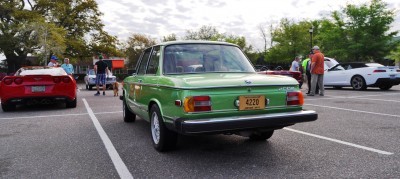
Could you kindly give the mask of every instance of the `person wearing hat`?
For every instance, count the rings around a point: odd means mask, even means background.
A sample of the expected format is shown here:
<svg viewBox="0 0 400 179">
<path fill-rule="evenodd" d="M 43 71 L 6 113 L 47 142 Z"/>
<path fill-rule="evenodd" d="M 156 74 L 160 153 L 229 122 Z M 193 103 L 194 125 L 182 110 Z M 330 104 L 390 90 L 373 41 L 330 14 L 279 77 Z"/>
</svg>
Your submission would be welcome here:
<svg viewBox="0 0 400 179">
<path fill-rule="evenodd" d="M 100 91 L 99 86 L 102 85 L 103 87 L 103 95 L 105 95 L 106 85 L 106 73 L 107 75 L 109 74 L 108 65 L 103 61 L 103 57 L 101 54 L 99 57 L 99 61 L 96 62 L 94 68 L 95 74 L 96 72 L 96 81 L 97 93 L 93 95 L 98 96 L 100 95 Z"/>
<path fill-rule="evenodd" d="M 314 96 L 315 94 L 316 86 L 318 85 L 320 92 L 320 96 L 324 96 L 324 85 L 323 81 L 324 73 L 324 56 L 320 51 L 319 47 L 318 46 L 314 46 L 312 49 L 314 54 L 312 57 L 311 64 L 310 73 L 311 71 L 311 90 L 308 96 Z"/>
<path fill-rule="evenodd" d="M 306 94 L 310 94 L 311 88 L 311 74 L 310 70 L 311 66 L 311 61 L 313 54 L 312 49 L 309 54 L 309 58 L 305 59 L 302 63 L 302 65 L 303 71 L 305 75 L 303 76 L 305 76 L 304 81 L 308 82 L 307 83 L 308 91 Z M 316 89 L 315 94 L 319 93 L 319 88 L 317 85 Z"/>
<path fill-rule="evenodd" d="M 60 64 L 57 63 L 58 58 L 54 55 L 52 55 L 50 59 L 50 62 L 48 64 L 49 67 L 56 67 Z"/>
</svg>

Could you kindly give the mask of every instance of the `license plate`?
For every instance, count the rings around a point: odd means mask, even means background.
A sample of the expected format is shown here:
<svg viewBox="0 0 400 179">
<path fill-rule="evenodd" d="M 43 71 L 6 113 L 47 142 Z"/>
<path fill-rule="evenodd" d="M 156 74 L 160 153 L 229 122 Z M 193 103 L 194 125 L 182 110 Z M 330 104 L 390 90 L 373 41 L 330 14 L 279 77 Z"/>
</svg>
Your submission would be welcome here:
<svg viewBox="0 0 400 179">
<path fill-rule="evenodd" d="M 32 92 L 45 92 L 45 86 L 32 86 L 31 89 Z"/>
<path fill-rule="evenodd" d="M 239 110 L 257 110 L 264 109 L 265 107 L 265 96 L 261 95 L 251 95 L 247 96 L 239 96 Z"/>
<path fill-rule="evenodd" d="M 397 76 L 395 75 L 390 75 L 390 78 L 393 79 Z"/>
</svg>

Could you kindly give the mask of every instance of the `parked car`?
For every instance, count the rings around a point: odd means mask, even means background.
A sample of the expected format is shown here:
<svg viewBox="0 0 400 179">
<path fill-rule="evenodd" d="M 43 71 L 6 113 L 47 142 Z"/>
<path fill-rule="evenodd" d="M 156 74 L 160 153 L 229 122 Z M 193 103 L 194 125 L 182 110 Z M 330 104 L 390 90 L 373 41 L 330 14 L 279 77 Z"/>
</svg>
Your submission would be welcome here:
<svg viewBox="0 0 400 179">
<path fill-rule="evenodd" d="M 274 75 L 279 75 L 288 76 L 293 78 L 296 79 L 296 80 L 299 84 L 303 83 L 303 79 L 302 75 L 300 71 L 296 71 L 280 70 L 268 70 L 266 71 L 262 71 L 258 72 L 259 74 Z"/>
<path fill-rule="evenodd" d="M 332 86 L 338 88 L 349 86 L 356 90 L 364 90 L 368 87 L 378 87 L 382 90 L 389 90 L 392 86 L 400 84 L 400 70 L 396 67 L 384 66 L 380 64 L 376 63 L 367 63 L 353 62 L 340 64 L 334 59 L 329 58 L 325 58 L 325 67 L 324 82 L 324 86 Z"/>
<path fill-rule="evenodd" d="M 256 140 L 265 140 L 271 137 L 275 130 L 298 123 L 317 120 L 317 115 L 316 111 L 303 110 L 303 93 L 299 90 L 297 81 L 292 78 L 283 76 L 269 76 L 257 74 L 250 62 L 238 46 L 229 43 L 204 41 L 176 41 L 167 42 L 145 49 L 137 63 L 136 72 L 131 76 L 124 78 L 123 94 L 120 98 L 123 102 L 123 118 L 125 122 L 134 122 L 137 116 L 149 122 L 153 145 L 157 151 L 163 151 L 174 148 L 178 134 L 190 135 L 207 134 L 237 134 Z"/>
<path fill-rule="evenodd" d="M 93 87 L 96 86 L 96 75 L 94 71 L 94 69 L 89 69 L 91 70 L 88 70 L 84 79 L 86 85 L 86 89 L 92 90 Z M 116 75 L 115 77 L 112 73 L 109 75 L 107 75 L 106 80 L 106 87 L 107 89 L 112 88 L 114 82 L 115 84 L 116 80 Z"/>
<path fill-rule="evenodd" d="M 65 72 L 62 68 L 42 66 L 32 66 L 30 67 L 25 67 L 21 68 L 12 76 L 7 76 L 0 82 L 0 94 L 2 110 L 6 112 L 16 109 L 16 106 L 20 104 L 24 105 L 35 104 L 66 103 L 66 108 L 75 108 L 77 104 L 76 83 L 74 79 Z"/>
</svg>

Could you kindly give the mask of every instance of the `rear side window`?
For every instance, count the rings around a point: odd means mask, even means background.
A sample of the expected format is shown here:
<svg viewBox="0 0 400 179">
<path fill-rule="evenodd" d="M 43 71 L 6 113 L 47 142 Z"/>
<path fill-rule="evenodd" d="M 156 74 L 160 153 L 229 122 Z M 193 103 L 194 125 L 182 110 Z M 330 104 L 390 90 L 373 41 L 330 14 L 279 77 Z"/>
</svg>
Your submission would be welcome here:
<svg viewBox="0 0 400 179">
<path fill-rule="evenodd" d="M 151 55 L 148 67 L 146 73 L 147 74 L 156 74 L 158 70 L 159 65 L 160 51 L 159 53 L 160 48 L 161 47 L 157 46 L 155 48 L 154 46 L 152 53 L 151 51 Z"/>
<path fill-rule="evenodd" d="M 140 75 L 141 75 L 145 74 L 146 70 L 146 67 L 149 60 L 151 49 L 152 48 L 150 48 L 146 50 L 143 55 L 139 66 L 137 74 Z"/>
</svg>

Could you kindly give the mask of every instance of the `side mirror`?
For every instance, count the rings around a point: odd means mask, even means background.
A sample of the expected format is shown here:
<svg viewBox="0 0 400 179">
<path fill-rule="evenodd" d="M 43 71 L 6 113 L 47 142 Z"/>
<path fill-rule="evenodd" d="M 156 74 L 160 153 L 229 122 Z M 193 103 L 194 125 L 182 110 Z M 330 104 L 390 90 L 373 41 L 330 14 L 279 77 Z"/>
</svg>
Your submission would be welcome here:
<svg viewBox="0 0 400 179">
<path fill-rule="evenodd" d="M 128 70 L 128 74 L 131 74 L 132 76 L 136 75 L 136 69 L 131 69 L 133 70 Z"/>
</svg>

